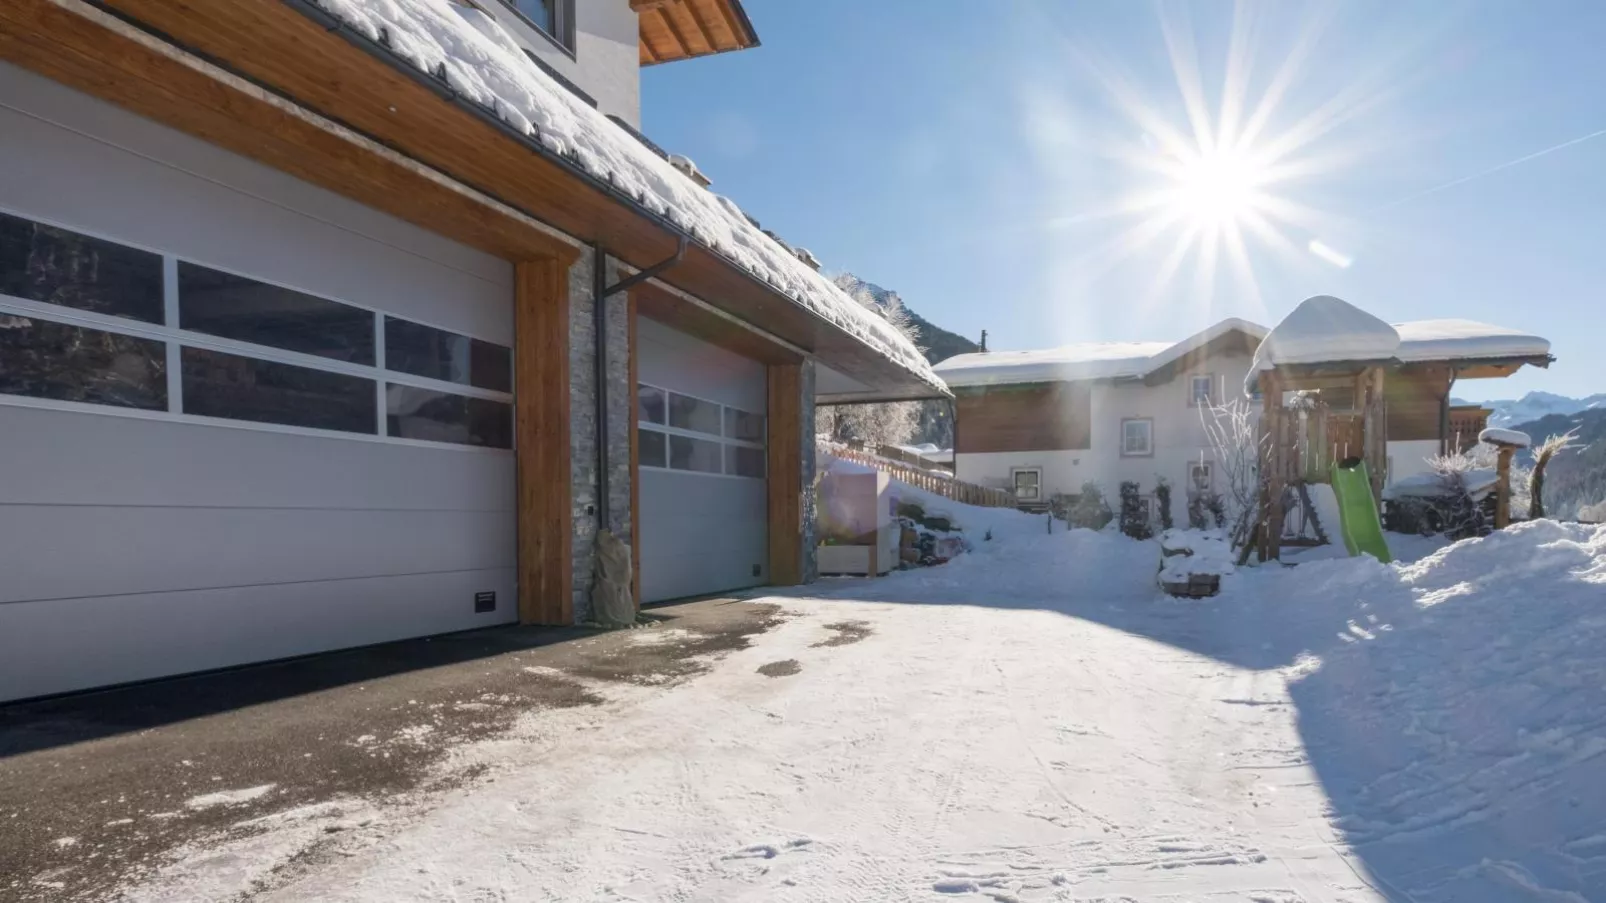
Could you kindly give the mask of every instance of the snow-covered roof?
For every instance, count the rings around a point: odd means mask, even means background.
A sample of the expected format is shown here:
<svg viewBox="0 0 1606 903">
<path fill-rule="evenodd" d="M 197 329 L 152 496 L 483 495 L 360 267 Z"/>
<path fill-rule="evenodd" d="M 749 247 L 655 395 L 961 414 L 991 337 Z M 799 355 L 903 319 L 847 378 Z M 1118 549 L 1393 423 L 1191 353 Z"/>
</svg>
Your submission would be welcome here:
<svg viewBox="0 0 1606 903">
<path fill-rule="evenodd" d="M 1258 341 L 1266 335 L 1266 327 L 1244 320 L 1229 317 L 1180 342 L 1126 342 L 1080 343 L 1047 350 L 1004 352 L 978 352 L 954 356 L 939 363 L 934 369 L 950 386 L 964 387 L 1078 380 L 1140 378 L 1177 361 L 1187 354 L 1230 332 L 1241 331 Z"/>
<path fill-rule="evenodd" d="M 1151 358 L 1148 373 L 1177 361 L 1187 354 L 1198 349 L 1223 336 L 1235 331 L 1245 333 L 1257 342 L 1264 340 L 1268 333 L 1267 328 L 1259 324 L 1237 318 L 1227 318 L 1188 338 L 1175 344 L 1165 351 Z"/>
<path fill-rule="evenodd" d="M 1251 372 L 1268 370 L 1281 365 L 1394 359 L 1400 347 L 1400 335 L 1390 324 L 1334 296 L 1321 295 L 1305 299 L 1267 334 L 1257 351 Z"/>
<path fill-rule="evenodd" d="M 1401 341 L 1396 357 L 1405 362 L 1436 360 L 1479 359 L 1546 356 L 1550 349 L 1550 342 L 1543 338 L 1502 327 L 1465 319 L 1435 319 L 1394 324 Z"/>
<path fill-rule="evenodd" d="M 530 59 L 494 19 L 479 10 L 442 0 L 313 0 L 318 6 L 428 74 L 442 79 L 462 98 L 492 112 L 512 127 L 632 198 L 649 211 L 663 217 L 727 259 L 936 388 L 943 386 L 915 345 L 877 314 L 865 308 L 760 230 L 736 205 L 707 191 L 595 109 L 563 88 Z"/>
<path fill-rule="evenodd" d="M 1029 351 L 993 351 L 961 354 L 940 362 L 934 369 L 951 387 L 1135 377 L 1147 372 L 1152 358 L 1172 347 L 1170 342 L 1117 342 L 1113 343 L 1080 343 L 1052 349 Z"/>
</svg>

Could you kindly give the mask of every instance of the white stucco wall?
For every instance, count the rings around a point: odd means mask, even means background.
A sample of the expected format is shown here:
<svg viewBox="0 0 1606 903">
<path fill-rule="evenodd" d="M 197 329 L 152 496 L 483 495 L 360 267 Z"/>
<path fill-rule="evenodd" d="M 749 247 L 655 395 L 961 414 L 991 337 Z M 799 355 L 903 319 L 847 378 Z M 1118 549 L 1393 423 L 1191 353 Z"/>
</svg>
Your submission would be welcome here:
<svg viewBox="0 0 1606 903">
<path fill-rule="evenodd" d="M 1140 383 L 1095 385 L 1091 395 L 1091 448 L 1086 450 L 956 454 L 957 475 L 961 480 L 1008 488 L 1013 468 L 1042 467 L 1044 497 L 1057 493 L 1076 493 L 1088 479 L 1100 483 L 1113 507 L 1121 481 L 1137 481 L 1145 495 L 1151 495 L 1159 475 L 1172 482 L 1172 516 L 1178 524 L 1186 520 L 1186 491 L 1190 463 L 1213 460 L 1198 408 L 1188 405 L 1191 376 L 1209 374 L 1216 378 L 1218 398 L 1238 398 L 1250 363 L 1248 355 L 1221 356 L 1162 385 L 1148 386 Z M 1120 455 L 1122 420 L 1145 417 L 1154 420 L 1152 456 L 1127 457 Z M 1219 491 L 1223 486 L 1219 473 L 1213 473 L 1214 487 Z"/>
<path fill-rule="evenodd" d="M 514 10 L 514 0 L 491 0 L 484 5 L 526 50 L 595 99 L 602 113 L 617 115 L 635 127 L 640 127 L 639 56 L 639 19 L 627 0 L 571 0 L 573 6 L 575 46 L 571 50 L 563 47 L 556 39 L 549 37 Z"/>
</svg>

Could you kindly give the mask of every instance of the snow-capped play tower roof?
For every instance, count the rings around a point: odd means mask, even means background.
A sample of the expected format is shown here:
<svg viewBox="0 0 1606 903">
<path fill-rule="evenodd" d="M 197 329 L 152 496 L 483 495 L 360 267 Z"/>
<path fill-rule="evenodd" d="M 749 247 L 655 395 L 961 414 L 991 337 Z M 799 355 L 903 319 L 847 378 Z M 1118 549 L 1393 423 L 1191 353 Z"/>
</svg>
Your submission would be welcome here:
<svg viewBox="0 0 1606 903">
<path fill-rule="evenodd" d="M 1388 323 L 1335 296 L 1320 295 L 1305 299 L 1273 329 L 1258 348 L 1252 371 L 1262 371 L 1284 365 L 1384 361 L 1395 359 L 1402 341 L 1399 332 Z"/>
</svg>

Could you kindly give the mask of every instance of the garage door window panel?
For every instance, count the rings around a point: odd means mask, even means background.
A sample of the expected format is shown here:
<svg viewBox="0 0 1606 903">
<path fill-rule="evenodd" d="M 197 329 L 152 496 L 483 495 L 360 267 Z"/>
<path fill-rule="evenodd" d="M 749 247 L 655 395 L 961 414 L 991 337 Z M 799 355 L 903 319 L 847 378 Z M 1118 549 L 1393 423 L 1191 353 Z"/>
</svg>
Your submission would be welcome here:
<svg viewBox="0 0 1606 903">
<path fill-rule="evenodd" d="M 364 309 L 187 262 L 178 263 L 180 328 L 218 337 L 362 365 L 375 365 L 375 313 Z"/>
<path fill-rule="evenodd" d="M 664 468 L 668 467 L 667 437 L 664 433 L 652 430 L 640 429 L 638 440 L 638 462 L 640 466 L 652 468 Z"/>
<path fill-rule="evenodd" d="M 442 442 L 502 449 L 512 449 L 512 409 L 509 403 L 489 399 L 470 397 L 412 386 L 389 384 L 386 389 L 387 411 L 387 433 L 392 437 Z"/>
<path fill-rule="evenodd" d="M 720 437 L 722 430 L 721 406 L 716 403 L 693 397 L 671 392 L 669 396 L 669 425 L 676 428 Z"/>
<path fill-rule="evenodd" d="M 5 213 L 0 213 L 0 293 L 21 299 L 156 324 L 164 322 L 162 256 Z"/>
<path fill-rule="evenodd" d="M 41 319 L 0 312 L 0 393 L 34 398 L 160 411 L 167 409 L 166 348 L 163 342 Z"/>
<path fill-rule="evenodd" d="M 667 394 L 664 390 L 643 384 L 637 386 L 637 402 L 638 422 L 662 425 L 666 423 L 666 416 Z"/>
<path fill-rule="evenodd" d="M 279 425 L 371 434 L 377 433 L 377 382 L 371 379 L 195 347 L 182 348 L 182 393 L 184 413 L 195 415 Z"/>
<path fill-rule="evenodd" d="M 385 367 L 393 371 L 500 392 L 510 392 L 512 388 L 511 348 L 425 325 L 387 316 L 385 320 Z"/>
<path fill-rule="evenodd" d="M 719 474 L 723 472 L 722 447 L 718 442 L 681 435 L 669 435 L 670 469 L 704 473 Z"/>
<path fill-rule="evenodd" d="M 763 448 L 734 445 L 726 445 L 725 449 L 726 455 L 726 474 L 736 476 L 763 479 L 766 474 L 766 453 Z"/>
</svg>

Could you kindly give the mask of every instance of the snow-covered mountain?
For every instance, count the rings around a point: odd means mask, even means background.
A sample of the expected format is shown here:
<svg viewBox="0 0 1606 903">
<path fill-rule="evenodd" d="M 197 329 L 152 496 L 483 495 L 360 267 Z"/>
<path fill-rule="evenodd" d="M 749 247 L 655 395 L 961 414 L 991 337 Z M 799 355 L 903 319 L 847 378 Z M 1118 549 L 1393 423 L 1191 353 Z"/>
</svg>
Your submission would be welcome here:
<svg viewBox="0 0 1606 903">
<path fill-rule="evenodd" d="M 958 354 L 975 352 L 980 348 L 974 341 L 936 326 L 907 307 L 898 293 L 862 279 L 851 273 L 845 272 L 833 277 L 832 281 L 852 297 L 885 313 L 888 309 L 899 308 L 906 312 L 917 333 L 916 344 L 923 350 L 928 361 L 934 364 Z"/>
<path fill-rule="evenodd" d="M 1606 409 L 1606 393 L 1599 393 L 1583 398 L 1572 398 L 1548 392 L 1533 391 L 1519 399 L 1484 402 L 1483 406 L 1494 410 L 1488 424 L 1493 427 L 1511 427 L 1537 420 L 1550 415 L 1572 415 L 1590 409 Z M 1466 404 L 1469 403 L 1453 399 L 1452 404 Z"/>
</svg>

